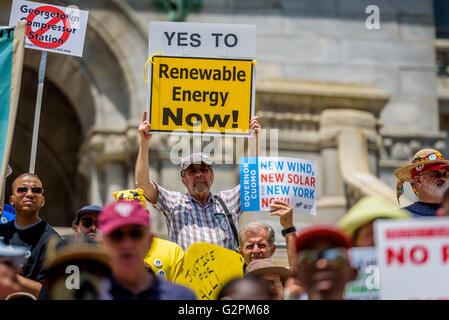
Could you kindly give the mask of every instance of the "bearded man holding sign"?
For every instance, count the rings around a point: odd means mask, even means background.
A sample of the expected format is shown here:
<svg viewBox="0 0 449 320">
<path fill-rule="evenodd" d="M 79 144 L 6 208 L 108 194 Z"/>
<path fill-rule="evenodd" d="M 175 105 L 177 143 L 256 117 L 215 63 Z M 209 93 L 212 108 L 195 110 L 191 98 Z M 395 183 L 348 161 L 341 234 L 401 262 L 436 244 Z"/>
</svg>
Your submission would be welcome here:
<svg viewBox="0 0 449 320">
<path fill-rule="evenodd" d="M 145 197 L 160 211 L 164 214 L 167 223 L 168 233 L 171 241 L 178 243 L 185 250 L 191 245 L 198 242 L 212 243 L 233 250 L 238 249 L 238 241 L 235 227 L 238 223 L 238 219 L 241 213 L 240 206 L 240 184 L 232 189 L 219 192 L 217 196 L 212 195 L 210 191 L 214 180 L 214 174 L 211 161 L 208 156 L 202 153 L 192 154 L 181 159 L 181 179 L 188 192 L 184 194 L 167 190 L 155 182 L 149 179 L 149 161 L 148 157 L 151 137 L 150 131 L 151 125 L 146 119 L 146 111 L 138 130 L 140 135 L 141 141 L 135 172 L 137 188 L 143 188 Z M 257 135 L 261 129 L 257 116 L 250 119 L 250 129 Z"/>
</svg>

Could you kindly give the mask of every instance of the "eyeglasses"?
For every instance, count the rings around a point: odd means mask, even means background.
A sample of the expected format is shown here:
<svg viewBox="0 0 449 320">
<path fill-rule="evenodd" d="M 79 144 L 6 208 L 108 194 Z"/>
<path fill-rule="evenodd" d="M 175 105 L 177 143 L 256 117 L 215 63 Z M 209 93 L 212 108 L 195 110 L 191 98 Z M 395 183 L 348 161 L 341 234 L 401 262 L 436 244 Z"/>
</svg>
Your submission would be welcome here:
<svg viewBox="0 0 449 320">
<path fill-rule="evenodd" d="M 137 228 L 133 228 L 128 230 L 126 231 L 128 232 L 123 232 L 122 230 L 118 229 L 113 231 L 109 234 L 109 238 L 114 242 L 118 242 L 124 239 L 126 235 L 127 236 L 128 236 L 133 240 L 139 240 L 143 238 L 144 232 L 142 229 Z"/>
<path fill-rule="evenodd" d="M 82 225 L 86 228 L 90 228 L 93 225 L 97 226 L 97 221 L 91 218 L 85 218 L 81 219 L 81 221 Z"/>
<path fill-rule="evenodd" d="M 16 189 L 17 193 L 22 194 L 28 192 L 29 188 L 30 187 L 25 186 L 21 186 Z M 36 186 L 32 186 L 31 189 L 32 193 L 37 194 L 42 194 L 43 190 L 43 188 Z"/>
<path fill-rule="evenodd" d="M 311 249 L 306 249 L 299 252 L 298 257 L 298 262 L 304 264 L 308 267 L 314 266 L 318 260 L 323 259 L 327 260 L 331 264 L 335 266 L 341 266 L 348 261 L 347 253 L 344 248 L 333 248 L 322 251 Z"/>
</svg>

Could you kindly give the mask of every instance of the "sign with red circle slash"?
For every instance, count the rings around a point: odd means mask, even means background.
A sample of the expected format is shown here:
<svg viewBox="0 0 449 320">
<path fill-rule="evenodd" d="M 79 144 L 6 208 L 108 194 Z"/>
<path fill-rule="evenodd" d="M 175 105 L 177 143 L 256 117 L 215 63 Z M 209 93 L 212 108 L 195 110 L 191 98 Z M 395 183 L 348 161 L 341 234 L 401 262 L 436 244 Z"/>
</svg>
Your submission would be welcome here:
<svg viewBox="0 0 449 320">
<path fill-rule="evenodd" d="M 49 21 L 46 25 L 57 25 L 60 21 L 63 22 L 65 29 L 62 33 L 62 35 L 59 39 L 53 38 L 57 41 L 51 42 L 47 42 L 39 40 L 50 28 L 40 29 L 34 33 L 34 37 L 27 36 L 29 37 L 31 42 L 40 47 L 54 48 L 58 47 L 67 41 L 70 35 L 70 22 L 64 12 L 59 9 L 55 7 L 49 6 L 41 6 L 36 9 L 31 13 L 27 17 L 27 22 L 31 22 L 27 26 L 27 35 L 32 32 L 32 22 L 36 17 L 38 12 L 43 12 L 58 13 L 58 16 Z M 61 18 L 64 17 L 64 19 Z"/>
<path fill-rule="evenodd" d="M 34 49 L 43 50 L 70 55 L 78 56 L 82 56 L 86 28 L 87 26 L 88 12 L 80 9 L 74 6 L 67 7 L 67 8 L 56 6 L 21 0 L 14 0 L 11 11 L 10 20 L 10 25 L 14 25 L 21 20 L 25 20 L 27 24 L 27 35 L 25 47 Z"/>
</svg>

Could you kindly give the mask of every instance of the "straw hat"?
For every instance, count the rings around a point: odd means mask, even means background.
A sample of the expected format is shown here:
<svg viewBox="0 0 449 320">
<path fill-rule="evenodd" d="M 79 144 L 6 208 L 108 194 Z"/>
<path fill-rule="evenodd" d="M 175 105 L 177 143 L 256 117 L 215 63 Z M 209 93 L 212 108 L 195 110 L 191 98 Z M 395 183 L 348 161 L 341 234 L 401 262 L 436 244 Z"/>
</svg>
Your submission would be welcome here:
<svg viewBox="0 0 449 320">
<path fill-rule="evenodd" d="M 275 263 L 275 261 L 270 258 L 265 259 L 258 259 L 254 260 L 247 266 L 246 271 L 246 275 L 252 274 L 253 275 L 262 275 L 267 273 L 271 273 L 278 274 L 283 282 L 290 276 L 290 272 L 287 268 L 279 266 Z"/>
<path fill-rule="evenodd" d="M 44 262 L 44 267 L 47 271 L 59 266 L 64 266 L 68 264 L 76 264 L 77 261 L 84 260 L 88 260 L 93 263 L 95 262 L 105 266 L 105 267 L 109 268 L 111 264 L 111 253 L 109 249 L 102 244 L 88 238 L 74 237 L 74 236 L 61 239 L 55 236 L 51 236 L 47 244 L 47 253 Z"/>
<path fill-rule="evenodd" d="M 423 149 L 417 152 L 414 156 L 410 164 L 401 168 L 397 169 L 394 173 L 397 178 L 402 181 L 407 182 L 412 182 L 412 170 L 416 168 L 416 171 L 421 171 L 425 165 L 430 164 L 442 164 L 449 165 L 449 160 L 445 160 L 440 152 L 434 149 L 429 148 L 427 149 Z"/>
<path fill-rule="evenodd" d="M 396 186 L 396 191 L 398 203 L 399 203 L 399 199 L 404 192 L 403 186 L 405 182 L 413 182 L 413 177 L 417 175 L 421 172 L 432 170 L 436 170 L 443 167 L 449 166 L 449 160 L 445 160 L 440 152 L 438 150 L 427 148 L 419 151 L 415 154 L 410 164 L 401 168 L 397 169 L 394 173 L 398 180 Z M 414 193 L 418 195 L 417 191 L 413 185 L 412 186 Z"/>
<path fill-rule="evenodd" d="M 8 295 L 5 299 L 6 300 L 37 300 L 37 298 L 33 295 L 29 293 L 25 292 L 16 292 Z"/>
</svg>

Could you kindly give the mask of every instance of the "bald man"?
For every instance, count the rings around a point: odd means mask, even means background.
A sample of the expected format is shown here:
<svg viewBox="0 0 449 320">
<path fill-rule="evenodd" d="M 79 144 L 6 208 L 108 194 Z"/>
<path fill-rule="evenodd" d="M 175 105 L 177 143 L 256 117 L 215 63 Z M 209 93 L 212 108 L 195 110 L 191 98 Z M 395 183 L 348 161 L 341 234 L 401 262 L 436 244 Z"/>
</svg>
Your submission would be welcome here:
<svg viewBox="0 0 449 320">
<path fill-rule="evenodd" d="M 45 257 L 47 240 L 53 235 L 58 235 L 56 231 L 47 223 L 39 218 L 39 211 L 45 204 L 44 190 L 41 181 L 37 175 L 29 173 L 24 173 L 15 179 L 12 185 L 12 194 L 10 197 L 10 204 L 15 208 L 16 220 L 4 224 L 0 224 L 0 236 L 6 245 L 19 246 L 27 248 L 25 256 L 26 260 L 22 270 L 22 275 L 18 275 L 19 281 L 21 286 L 21 290 L 32 294 L 37 298 L 42 287 L 42 282 L 44 278 L 43 271 L 43 264 Z"/>
</svg>

